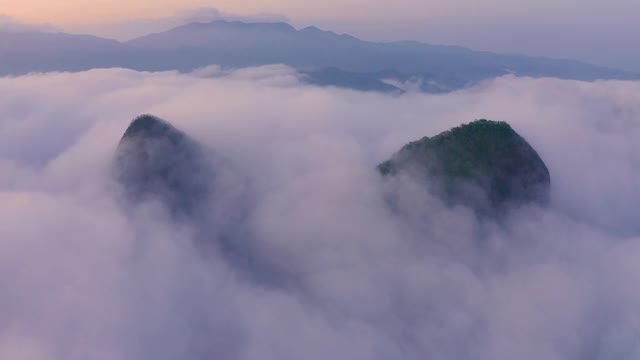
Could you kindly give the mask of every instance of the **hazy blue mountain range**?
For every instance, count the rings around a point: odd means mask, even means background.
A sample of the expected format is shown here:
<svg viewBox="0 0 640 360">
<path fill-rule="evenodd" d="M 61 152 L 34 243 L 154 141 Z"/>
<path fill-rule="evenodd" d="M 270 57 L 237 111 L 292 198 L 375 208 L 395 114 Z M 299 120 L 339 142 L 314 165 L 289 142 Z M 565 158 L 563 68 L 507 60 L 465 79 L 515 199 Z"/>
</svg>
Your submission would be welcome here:
<svg viewBox="0 0 640 360">
<path fill-rule="evenodd" d="M 323 86 L 330 85 L 357 89 L 390 92 L 402 92 L 400 83 L 411 81 L 425 92 L 444 92 L 460 88 L 483 80 L 510 73 L 521 76 L 550 77 L 591 81 L 598 79 L 640 79 L 639 75 L 620 70 L 601 67 L 575 61 L 490 53 L 452 46 L 430 45 L 412 41 L 381 43 L 364 41 L 348 35 L 342 35 L 312 27 L 297 30 L 287 23 L 252 23 L 216 21 L 184 25 L 165 32 L 147 35 L 127 42 L 122 42 L 90 36 L 58 33 L 0 33 L 0 75 L 17 75 L 31 72 L 54 71 L 81 71 L 95 68 L 120 67 L 143 71 L 177 70 L 185 73 L 212 63 L 234 68 L 272 64 L 286 64 L 299 70 L 302 78 L 310 83 Z"/>
</svg>

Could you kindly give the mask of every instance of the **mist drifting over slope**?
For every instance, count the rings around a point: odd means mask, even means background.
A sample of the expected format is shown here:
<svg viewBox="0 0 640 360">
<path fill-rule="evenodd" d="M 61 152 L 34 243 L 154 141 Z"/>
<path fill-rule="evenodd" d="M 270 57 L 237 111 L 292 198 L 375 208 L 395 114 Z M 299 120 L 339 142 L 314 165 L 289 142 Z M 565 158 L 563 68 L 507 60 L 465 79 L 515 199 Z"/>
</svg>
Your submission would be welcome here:
<svg viewBox="0 0 640 360">
<path fill-rule="evenodd" d="M 150 74 L 124 70 L 97 70 L 75 74 L 57 73 L 0 79 L 0 285 L 4 292 L 0 299 L 0 351 L 1 357 L 27 359 L 404 359 L 621 359 L 639 356 L 640 292 L 635 281 L 640 275 L 640 227 L 637 208 L 640 193 L 640 83 L 615 81 L 588 83 L 550 79 L 503 77 L 473 88 L 444 95 L 407 94 L 392 96 L 302 85 L 291 68 L 274 66 L 226 72 L 214 67 L 187 76 L 171 72 Z M 215 250 L 204 255 L 193 241 L 199 224 L 174 220 L 153 200 L 136 207 L 124 205 L 111 172 L 116 145 L 130 121 L 140 113 L 152 113 L 167 120 L 233 164 L 233 174 L 250 188 L 248 197 L 222 196 L 211 198 L 213 224 L 222 210 L 246 212 L 240 223 L 254 253 L 295 280 L 283 283 L 251 277 Z M 448 208 L 406 178 L 396 183 L 383 182 L 374 167 L 406 143 L 481 117 L 507 121 L 538 151 L 553 177 L 550 208 L 520 208 L 503 224 L 479 222 L 468 208 Z M 400 214 L 389 209 L 383 195 L 389 186 L 399 186 Z"/>
</svg>

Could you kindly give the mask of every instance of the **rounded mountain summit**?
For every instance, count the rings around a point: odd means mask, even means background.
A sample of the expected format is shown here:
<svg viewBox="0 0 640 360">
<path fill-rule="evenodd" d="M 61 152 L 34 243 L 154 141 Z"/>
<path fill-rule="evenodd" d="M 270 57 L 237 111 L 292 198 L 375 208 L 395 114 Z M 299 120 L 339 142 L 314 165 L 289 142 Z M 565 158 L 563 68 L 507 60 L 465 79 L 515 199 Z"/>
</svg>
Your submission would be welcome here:
<svg viewBox="0 0 640 360">
<path fill-rule="evenodd" d="M 482 119 L 457 127 L 430 138 L 426 137 L 406 145 L 389 160 L 379 165 L 378 170 L 385 178 L 403 173 L 426 184 L 430 191 L 442 196 L 447 203 L 454 205 L 466 205 L 482 213 L 490 213 L 501 212 L 510 206 L 532 203 L 544 204 L 548 203 L 551 181 L 548 168 L 533 147 L 506 122 L 498 122 Z"/>
<path fill-rule="evenodd" d="M 136 201 L 154 199 L 159 200 L 173 212 L 190 215 L 201 204 L 211 191 L 211 183 L 213 171 L 210 167 L 205 155 L 205 150 L 193 139 L 167 122 L 151 115 L 142 115 L 133 120 L 122 137 L 118 146 L 116 156 L 116 172 L 117 178 L 124 188 L 128 198 Z"/>
</svg>

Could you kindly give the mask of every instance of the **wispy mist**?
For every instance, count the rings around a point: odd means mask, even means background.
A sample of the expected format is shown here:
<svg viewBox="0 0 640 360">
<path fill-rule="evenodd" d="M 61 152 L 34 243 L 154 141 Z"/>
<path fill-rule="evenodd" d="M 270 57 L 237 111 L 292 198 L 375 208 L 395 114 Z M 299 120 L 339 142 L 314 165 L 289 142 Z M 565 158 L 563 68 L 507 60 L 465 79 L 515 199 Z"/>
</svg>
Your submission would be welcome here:
<svg viewBox="0 0 640 360">
<path fill-rule="evenodd" d="M 281 65 L 228 72 L 214 67 L 189 75 L 112 70 L 36 75 L 0 79 L 0 300 L 0 357 L 15 359 L 475 359 L 627 359 L 639 356 L 640 292 L 635 281 L 640 275 L 640 226 L 637 208 L 640 196 L 640 83 L 615 81 L 588 83 L 550 79 L 503 77 L 469 89 L 444 95 L 409 94 L 392 96 L 302 85 L 294 71 Z M 374 168 L 407 142 L 480 118 L 508 121 L 540 154 L 552 175 L 551 206 L 520 208 L 501 224 L 479 220 L 465 207 L 449 208 L 408 178 L 384 183 Z M 247 185 L 247 196 L 214 195 L 209 225 L 242 207 L 238 241 L 246 240 L 253 256 L 294 282 L 261 281 L 216 249 L 203 252 L 197 241 L 203 224 L 173 220 L 157 201 L 132 206 L 123 203 L 112 171 L 116 145 L 130 121 L 140 113 L 152 113 L 167 120 L 224 158 Z M 384 195 L 391 185 L 397 187 L 400 213 L 389 208 Z"/>
</svg>

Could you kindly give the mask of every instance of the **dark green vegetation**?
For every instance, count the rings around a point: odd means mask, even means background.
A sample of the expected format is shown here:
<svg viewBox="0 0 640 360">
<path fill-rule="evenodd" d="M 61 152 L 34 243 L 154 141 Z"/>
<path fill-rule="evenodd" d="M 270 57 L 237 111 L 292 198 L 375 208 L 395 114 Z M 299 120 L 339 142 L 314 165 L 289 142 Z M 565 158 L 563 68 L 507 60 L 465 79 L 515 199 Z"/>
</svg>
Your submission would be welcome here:
<svg viewBox="0 0 640 360">
<path fill-rule="evenodd" d="M 189 215 L 198 207 L 210 192 L 211 171 L 200 145 L 185 134 L 168 123 L 150 115 L 144 115 L 135 119 L 130 125 L 124 134 L 119 144 L 116 155 L 116 175 L 119 182 L 123 185 L 128 199 L 140 201 L 153 198 L 162 201 L 173 213 Z"/>
<path fill-rule="evenodd" d="M 458 127 L 431 138 L 426 137 L 406 145 L 389 160 L 379 165 L 378 170 L 385 176 L 392 176 L 403 172 L 429 184 L 430 190 L 442 195 L 450 203 L 468 205 L 482 212 L 498 210 L 503 210 L 507 206 L 533 202 L 543 204 L 549 200 L 550 174 L 544 162 L 533 148 L 505 122 L 480 120 Z"/>
</svg>

